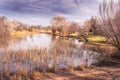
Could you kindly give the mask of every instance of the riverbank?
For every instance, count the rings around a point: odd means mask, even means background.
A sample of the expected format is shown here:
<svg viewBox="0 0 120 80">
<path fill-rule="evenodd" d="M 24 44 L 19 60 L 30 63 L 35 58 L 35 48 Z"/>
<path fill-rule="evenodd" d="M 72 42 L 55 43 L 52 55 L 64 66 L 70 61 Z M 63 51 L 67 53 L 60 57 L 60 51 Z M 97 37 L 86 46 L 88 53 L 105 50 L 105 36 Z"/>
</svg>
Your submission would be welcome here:
<svg viewBox="0 0 120 80">
<path fill-rule="evenodd" d="M 40 32 L 35 30 L 36 31 L 28 31 L 24 30 L 22 31 L 14 31 L 10 33 L 10 37 L 14 37 L 12 38 L 19 37 L 25 37 L 26 35 L 30 35 L 35 34 Z"/>
<path fill-rule="evenodd" d="M 105 37 L 104 36 L 96 35 L 92 35 L 92 34 L 88 36 L 88 42 L 83 41 L 85 40 L 80 36 L 79 35 L 78 33 L 71 34 L 68 36 L 62 36 L 58 33 L 57 32 L 55 36 L 66 37 L 78 39 L 80 42 L 84 42 L 86 43 L 83 45 L 86 47 L 92 50 L 99 52 L 107 52 L 116 53 L 118 50 L 111 44 L 107 42 Z M 52 32 L 50 31 L 46 32 L 46 31 L 41 32 L 47 34 L 52 34 Z M 107 47 L 106 48 L 106 46 L 107 46 Z"/>
<path fill-rule="evenodd" d="M 12 36 L 19 37 L 31 34 L 43 33 L 46 34 L 52 34 L 51 30 L 39 30 L 35 29 L 37 30 L 27 31 L 25 30 L 21 31 L 14 31 L 9 34 Z M 102 36 L 94 35 L 89 35 L 88 39 L 91 43 L 91 41 L 94 42 L 105 42 L 106 40 L 106 38 Z M 84 41 L 84 39 L 82 39 L 82 38 L 81 35 L 80 37 L 78 33 L 74 33 L 69 35 L 68 37 L 68 35 L 62 36 L 57 32 L 55 36 L 66 37 L 75 38 L 81 40 L 79 41 Z"/>
<path fill-rule="evenodd" d="M 54 72 L 56 73 L 44 72 L 42 73 L 38 71 L 34 71 L 30 73 L 29 73 L 25 71 L 21 72 L 22 73 L 17 73 L 9 74 L 9 73 L 2 75 L 0 75 L 0 79 L 3 80 L 24 80 L 22 79 L 27 80 L 120 80 L 120 67 L 119 65 L 115 65 L 113 66 L 102 66 L 104 67 L 97 66 L 93 66 L 88 68 L 87 67 L 85 71 L 70 71 L 68 72 L 64 71 Z"/>
<path fill-rule="evenodd" d="M 25 30 L 21 31 L 14 31 L 10 33 L 10 37 L 14 38 L 21 37 L 25 37 L 27 35 L 40 34 L 40 33 L 51 34 L 51 31 L 49 29 L 48 31 L 44 30 L 40 30 L 34 29 L 36 30 L 28 31 Z"/>
<path fill-rule="evenodd" d="M 102 36 L 96 35 L 89 35 L 88 39 L 89 41 L 90 42 L 85 42 L 84 46 L 85 44 L 85 47 L 89 47 L 88 48 L 93 50 L 104 51 L 104 52 L 109 51 L 113 51 L 113 52 L 117 50 L 114 46 L 106 42 L 106 38 Z M 31 31 L 18 31 L 12 32 L 10 37 L 13 38 L 25 37 L 26 35 L 41 34 L 51 34 L 52 36 L 52 32 L 49 30 L 35 30 Z M 84 39 L 77 34 L 79 33 L 73 33 L 75 34 L 71 34 L 68 36 L 64 36 L 65 37 L 68 37 L 77 39 L 82 42 L 84 42 Z M 63 36 L 61 36 L 59 35 L 61 34 L 57 33 L 56 36 L 64 37 Z M 109 47 L 106 47 L 107 46 Z"/>
<path fill-rule="evenodd" d="M 77 67 L 73 67 L 73 62 L 75 62 L 73 58 L 72 60 L 72 54 L 76 54 L 76 56 L 80 57 L 79 59 L 84 57 L 83 56 L 84 50 L 81 49 L 76 47 L 71 44 L 67 43 L 67 44 L 60 42 L 53 45 L 49 54 L 49 50 L 45 49 L 33 49 L 22 51 L 23 50 L 15 51 L 9 51 L 5 53 L 2 53 L 5 55 L 1 55 L 1 60 L 0 60 L 2 64 L 1 64 L 3 68 L 2 67 L 3 74 L 0 74 L 0 79 L 3 80 L 23 80 L 21 79 L 28 80 L 105 80 L 110 79 L 112 80 L 117 79 L 119 80 L 119 76 L 120 68 L 118 64 L 120 60 L 120 57 L 117 56 L 113 55 L 115 59 L 116 59 L 116 56 L 118 57 L 118 60 L 115 60 L 112 59 L 109 61 L 100 62 L 96 64 L 92 64 L 91 66 L 84 66 L 83 64 L 79 64 L 81 65 Z M 70 63 L 68 62 L 69 60 L 71 65 L 68 67 L 64 69 L 58 69 L 58 63 L 68 64 L 65 62 L 67 62 Z M 47 67 L 50 60 L 51 59 L 53 59 L 53 64 L 56 67 L 50 68 Z M 99 44 L 94 42 L 92 43 L 87 43 L 85 44 L 90 44 L 89 45 L 94 43 L 95 47 L 96 45 L 101 46 L 107 46 L 107 45 L 100 43 Z M 88 45 L 86 47 L 88 48 L 83 47 L 83 49 L 87 50 L 88 54 L 87 56 L 92 56 L 91 52 L 89 53 Z M 99 57 L 97 57 L 97 59 L 105 57 L 105 59 L 109 58 L 101 54 L 101 56 Z M 61 58 L 60 56 L 61 54 L 66 54 Z M 11 72 L 12 70 L 16 70 L 16 72 Z M 92 48 L 94 49 L 99 50 L 98 48 Z M 62 62 L 59 60 L 66 60 Z M 88 59 L 88 61 L 91 61 L 91 59 Z M 75 59 L 77 58 L 74 55 Z M 51 57 L 52 55 L 53 57 L 53 58 Z M 84 60 L 86 58 L 85 56 Z M 76 60 L 79 61 L 78 59 Z M 91 46 L 90 47 L 91 49 Z M 95 56 L 94 57 L 95 59 Z"/>
<path fill-rule="evenodd" d="M 114 55 L 113 57 L 112 55 L 111 60 L 106 60 L 106 59 L 99 62 L 88 67 L 84 69 L 84 71 L 77 70 L 66 72 L 65 71 L 53 73 L 45 73 L 46 75 L 44 76 L 48 78 L 45 80 L 49 79 L 50 80 L 120 80 L 120 56 L 116 56 L 119 57 L 116 61 L 114 58 Z"/>
<path fill-rule="evenodd" d="M 0 74 L 0 80 L 36 80 L 119 80 L 120 78 L 120 55 L 116 61 L 114 58 L 115 55 L 111 56 L 110 60 L 107 60 L 107 58 L 103 59 L 105 60 L 100 60 L 99 62 L 91 64 L 90 66 L 84 66 L 82 63 L 81 65 L 77 67 L 73 67 L 73 60 L 72 58 L 68 58 L 73 54 L 69 54 L 73 52 L 73 50 L 71 51 L 70 49 L 66 55 L 61 59 L 70 61 L 71 66 L 64 69 L 57 69 L 58 65 L 56 62 L 60 63 L 59 59 L 60 60 L 61 60 L 60 57 L 61 53 L 58 53 L 60 49 L 55 49 L 56 47 L 56 44 L 54 48 L 50 50 L 51 54 L 47 49 L 36 49 L 25 51 L 20 50 L 18 51 L 9 51 L 5 53 L 3 54 L 5 55 L 1 55 L 1 59 L 2 63 L 1 64 L 3 68 L 0 68 L 1 69 L 3 69 L 3 73 Z M 47 67 L 50 60 L 51 59 L 53 59 L 54 63 L 52 64 L 56 66 L 52 68 L 49 68 Z M 83 52 L 79 51 L 79 52 L 75 54 L 78 55 L 82 57 Z M 64 51 L 65 47 L 62 46 L 63 48 L 61 52 L 65 53 Z M 103 56 L 101 54 L 100 59 L 101 59 L 105 56 Z M 51 52 L 51 50 L 55 50 L 54 51 Z M 50 57 L 53 55 L 53 58 Z M 98 56 L 97 60 L 99 58 Z M 77 48 L 76 50 L 78 50 Z M 65 60 L 64 62 L 66 62 Z M 69 52 L 70 51 L 72 52 Z M 68 60 L 69 59 L 71 60 Z"/>
<path fill-rule="evenodd" d="M 120 80 L 120 68 L 115 66 L 116 67 L 102 67 L 94 66 L 94 68 L 89 68 L 84 71 L 78 71 L 68 72 L 64 72 L 50 73 L 46 73 L 44 74 L 45 78 L 45 80 Z"/>
<path fill-rule="evenodd" d="M 98 35 L 94 35 L 90 34 L 88 37 L 88 41 L 93 42 L 106 42 L 106 38 L 103 36 Z M 78 32 L 68 35 L 61 36 L 59 32 L 58 31 L 55 35 L 55 36 L 66 37 L 75 38 L 81 40 L 79 41 L 84 41 L 84 39 L 78 34 L 80 33 L 76 33 Z M 44 31 L 40 31 L 42 32 L 40 33 L 51 34 L 53 33 L 51 31 L 47 31 L 43 30 Z"/>
</svg>

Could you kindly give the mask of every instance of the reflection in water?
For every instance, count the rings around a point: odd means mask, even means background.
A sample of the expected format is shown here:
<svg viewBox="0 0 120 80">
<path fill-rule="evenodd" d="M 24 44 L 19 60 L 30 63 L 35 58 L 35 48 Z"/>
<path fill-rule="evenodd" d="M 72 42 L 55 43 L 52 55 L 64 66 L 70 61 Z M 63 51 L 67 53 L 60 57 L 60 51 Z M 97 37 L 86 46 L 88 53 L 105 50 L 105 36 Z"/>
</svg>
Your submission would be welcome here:
<svg viewBox="0 0 120 80">
<path fill-rule="evenodd" d="M 4 39 L 0 39 L 0 47 L 3 47 L 4 48 L 8 46 L 8 40 L 10 39 L 5 38 Z"/>
<path fill-rule="evenodd" d="M 9 50 L 27 50 L 32 48 L 36 48 L 45 47 L 49 48 L 51 44 L 57 40 L 60 40 L 58 42 L 61 40 L 67 40 L 72 41 L 78 44 L 83 44 L 83 42 L 78 42 L 78 40 L 73 38 L 69 38 L 65 37 L 65 38 L 57 36 L 53 36 L 53 38 L 51 35 L 45 34 L 35 34 L 33 35 L 27 35 L 27 36 L 23 38 L 9 39 L 2 39 L 0 42 L 0 49 L 4 50 L 8 49 Z"/>
<path fill-rule="evenodd" d="M 9 39 L 10 38 L 5 38 L 3 39 L 4 38 L 0 39 L 0 52 L 6 51 L 9 44 L 9 41 L 8 43 Z M 2 48 L 1 49 L 1 47 L 2 47 Z"/>
<path fill-rule="evenodd" d="M 94 55 L 96 55 L 96 52 L 93 52 L 86 49 L 85 51 L 84 47 L 81 46 L 83 45 L 79 45 L 69 39 L 69 40 L 67 39 L 66 41 L 66 38 L 63 38 L 61 41 L 61 38 L 57 38 L 59 39 L 55 39 L 57 40 L 53 42 L 50 49 L 52 54 L 53 53 L 55 53 L 50 55 L 53 55 L 51 59 L 51 61 L 50 63 L 55 63 L 51 65 L 57 64 L 59 68 L 68 68 L 66 67 L 71 66 L 71 64 L 75 67 L 80 66 L 78 65 L 84 64 L 88 66 L 92 64 L 94 61 Z M 54 60 L 56 61 L 52 60 L 55 56 L 56 57 L 58 58 L 56 59 Z M 54 67 L 53 65 L 52 67 Z"/>
<path fill-rule="evenodd" d="M 7 40 L 2 39 L 4 40 L 0 43 L 2 43 L 0 47 L 0 48 L 4 50 L 4 49 L 13 50 L 25 50 L 33 48 L 48 47 L 49 47 L 49 46 L 51 42 L 51 36 L 50 36 L 46 34 L 36 34 L 34 35 L 27 35 L 27 36 L 23 38 L 20 38 Z M 7 44 L 5 47 L 6 42 Z"/>
<path fill-rule="evenodd" d="M 6 51 L 5 48 L 10 49 L 10 51 L 9 50 L 9 53 L 0 54 L 0 70 L 2 70 L 2 65 L 9 67 L 9 70 L 17 70 L 19 64 L 19 68 L 24 68 L 28 70 L 38 69 L 39 68 L 41 70 L 45 68 L 58 68 L 60 69 L 67 68 L 70 66 L 76 67 L 82 64 L 84 64 L 88 66 L 95 62 L 96 62 L 96 54 L 98 53 L 88 50 L 81 45 L 85 43 L 84 42 L 80 42 L 76 39 L 70 38 L 65 37 L 65 38 L 57 36 L 52 37 L 51 35 L 45 34 L 36 34 L 34 35 L 28 35 L 24 38 L 16 39 L 5 40 L 1 42 L 0 50 L 1 49 L 2 49 L 5 51 Z M 41 47 L 48 47 L 40 51 Z M 2 43 L 5 42 L 5 47 Z M 11 51 L 13 51 L 14 52 L 10 52 Z M 21 51 L 24 50 L 26 51 Z M 30 49 L 31 48 L 33 49 Z"/>
<path fill-rule="evenodd" d="M 95 62 L 95 55 L 98 53 L 90 51 L 81 46 L 81 47 L 73 42 L 65 39 L 61 40 L 61 38 L 56 39 L 54 42 L 53 41 L 50 47 L 49 48 L 39 49 L 34 49 L 26 51 L 10 51 L 3 54 L 0 54 L 0 71 L 4 70 L 3 69 L 2 67 L 9 67 L 7 68 L 9 72 L 13 72 L 21 70 L 34 71 L 32 70 L 38 69 L 40 71 L 52 69 L 67 69 L 72 66 L 73 67 L 75 68 L 83 64 L 83 65 L 87 65 L 88 66 Z"/>
</svg>

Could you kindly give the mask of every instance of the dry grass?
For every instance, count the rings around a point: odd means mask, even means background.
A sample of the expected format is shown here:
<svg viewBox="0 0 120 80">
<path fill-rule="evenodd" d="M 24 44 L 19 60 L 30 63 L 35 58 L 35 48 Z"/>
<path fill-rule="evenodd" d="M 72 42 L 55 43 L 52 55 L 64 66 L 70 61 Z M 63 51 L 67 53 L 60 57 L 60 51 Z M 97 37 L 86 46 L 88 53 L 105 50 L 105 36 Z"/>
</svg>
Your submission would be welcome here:
<svg viewBox="0 0 120 80">
<path fill-rule="evenodd" d="M 13 31 L 10 33 L 10 37 L 14 38 L 19 37 L 25 37 L 26 35 L 30 35 L 34 34 L 43 33 L 50 34 L 51 32 L 49 29 L 48 31 L 44 30 L 34 29 L 31 31 L 24 30 L 22 31 Z"/>
<path fill-rule="evenodd" d="M 88 49 L 82 46 L 77 45 L 73 42 L 69 41 L 70 40 L 56 39 L 58 40 L 54 41 L 52 45 L 48 48 L 32 49 L 24 51 L 25 50 L 13 51 L 6 51 L 2 53 L 0 53 L 0 79 L 3 80 L 8 80 L 39 80 L 44 79 L 42 75 L 42 73 L 50 72 L 54 73 L 58 72 L 62 70 L 62 71 L 66 71 L 73 72 L 75 70 L 86 71 L 86 69 L 88 66 L 86 63 L 82 64 L 78 63 L 80 64 L 75 65 L 75 58 L 79 58 L 85 57 L 86 60 L 86 57 L 84 55 L 90 56 L 95 56 L 95 57 L 92 58 L 99 58 L 95 55 L 93 54 L 95 53 L 88 50 Z M 61 62 L 62 64 L 63 67 L 61 67 Z M 89 59 L 85 61 L 88 61 L 89 63 Z"/>
<path fill-rule="evenodd" d="M 40 32 L 38 30 L 34 30 L 30 32 L 31 31 L 22 30 L 24 31 L 14 31 L 10 33 L 11 37 L 23 37 L 29 34 L 35 34 Z"/>
<path fill-rule="evenodd" d="M 0 54 L 0 67 L 1 79 L 4 78 L 12 78 L 9 80 L 23 80 L 23 76 L 25 80 L 27 80 L 27 78 L 34 80 L 39 80 L 41 77 L 38 76 L 43 76 L 39 73 L 42 72 L 55 72 L 53 73 L 60 71 L 58 70 L 62 70 L 69 71 L 80 70 L 84 71 L 87 65 L 86 64 L 84 65 L 78 64 L 76 67 L 74 63 L 75 59 L 76 58 L 80 58 L 84 56 L 84 52 L 83 47 L 78 46 L 73 43 L 66 40 L 58 40 L 60 41 L 56 41 L 50 46 L 52 47 L 48 49 L 44 48 L 36 49 L 31 49 L 26 51 L 22 50 L 16 51 L 6 51 Z M 64 67 L 61 67 L 61 65 L 63 66 L 64 64 Z M 29 76 L 32 75 L 32 77 Z M 88 55 L 90 55 L 89 53 Z M 78 68 L 79 66 L 79 69 Z"/>
<path fill-rule="evenodd" d="M 50 30 L 40 30 L 40 33 L 52 34 L 52 31 Z"/>
</svg>

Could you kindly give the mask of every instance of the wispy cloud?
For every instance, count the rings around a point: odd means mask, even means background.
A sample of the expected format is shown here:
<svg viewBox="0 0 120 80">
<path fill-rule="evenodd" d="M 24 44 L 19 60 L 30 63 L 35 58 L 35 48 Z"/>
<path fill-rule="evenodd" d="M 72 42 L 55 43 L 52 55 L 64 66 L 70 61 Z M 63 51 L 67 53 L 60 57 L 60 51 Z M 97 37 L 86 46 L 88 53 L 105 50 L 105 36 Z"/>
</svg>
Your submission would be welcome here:
<svg viewBox="0 0 120 80">
<path fill-rule="evenodd" d="M 29 18 L 30 18 L 29 21 L 27 22 L 33 22 L 30 19 L 32 19 L 34 16 L 34 21 L 36 17 L 36 20 L 42 21 L 41 18 L 42 18 L 46 19 L 46 22 L 48 18 L 49 21 L 51 17 L 52 19 L 52 17 L 57 15 L 62 14 L 67 17 L 69 16 L 69 19 L 71 17 L 78 16 L 82 18 L 83 16 L 87 18 L 92 15 L 96 14 L 96 13 L 98 6 L 98 4 L 102 1 L 100 0 L 0 0 L 0 14 L 3 15 L 9 16 L 9 17 L 18 19 L 18 17 L 23 19 L 24 19 L 24 21 Z M 67 14 L 68 16 L 66 16 Z"/>
</svg>

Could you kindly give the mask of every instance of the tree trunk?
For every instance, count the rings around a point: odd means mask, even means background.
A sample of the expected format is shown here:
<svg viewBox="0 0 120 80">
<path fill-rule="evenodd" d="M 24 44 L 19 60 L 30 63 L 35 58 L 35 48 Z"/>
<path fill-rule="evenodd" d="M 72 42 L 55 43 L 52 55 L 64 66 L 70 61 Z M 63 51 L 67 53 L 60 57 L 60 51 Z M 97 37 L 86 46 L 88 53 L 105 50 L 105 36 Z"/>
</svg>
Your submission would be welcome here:
<svg viewBox="0 0 120 80">
<path fill-rule="evenodd" d="M 88 42 L 88 39 L 86 38 L 84 38 L 85 42 Z"/>
</svg>

